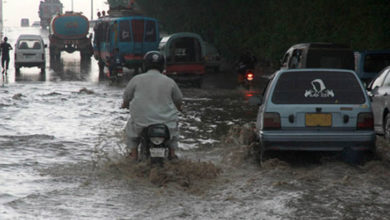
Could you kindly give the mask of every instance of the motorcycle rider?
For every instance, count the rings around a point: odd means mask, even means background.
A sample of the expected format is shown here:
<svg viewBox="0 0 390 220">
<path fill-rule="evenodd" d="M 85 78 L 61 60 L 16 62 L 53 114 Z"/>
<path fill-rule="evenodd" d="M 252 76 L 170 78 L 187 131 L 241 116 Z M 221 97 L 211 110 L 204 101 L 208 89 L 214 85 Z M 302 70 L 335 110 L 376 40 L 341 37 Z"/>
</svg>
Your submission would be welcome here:
<svg viewBox="0 0 390 220">
<path fill-rule="evenodd" d="M 119 48 L 115 48 L 112 56 L 109 61 L 109 67 L 110 77 L 117 77 L 113 75 L 115 74 L 113 73 L 118 74 L 114 71 L 116 67 L 117 68 L 118 65 L 123 66 L 124 60 L 122 56 L 120 54 Z"/>
<path fill-rule="evenodd" d="M 257 58 L 249 51 L 248 50 L 243 54 L 241 55 L 238 61 L 238 64 L 237 71 L 239 75 L 238 76 L 238 80 L 240 84 L 243 81 L 247 70 L 250 69 L 254 70 L 257 62 Z"/>
<path fill-rule="evenodd" d="M 139 137 L 143 129 L 148 126 L 153 124 L 162 123 L 166 124 L 169 129 L 171 137 L 169 143 L 171 150 L 170 158 L 176 158 L 175 150 L 178 146 L 178 114 L 181 109 L 183 96 L 182 93 L 176 83 L 170 78 L 162 74 L 165 63 L 165 58 L 157 51 L 150 51 L 144 55 L 144 65 L 145 73 L 134 76 L 128 84 L 124 92 L 122 108 L 130 108 L 130 117 L 126 125 L 127 141 L 127 146 L 131 151 L 130 156 L 137 161 L 138 155 L 137 147 L 140 141 Z"/>
</svg>

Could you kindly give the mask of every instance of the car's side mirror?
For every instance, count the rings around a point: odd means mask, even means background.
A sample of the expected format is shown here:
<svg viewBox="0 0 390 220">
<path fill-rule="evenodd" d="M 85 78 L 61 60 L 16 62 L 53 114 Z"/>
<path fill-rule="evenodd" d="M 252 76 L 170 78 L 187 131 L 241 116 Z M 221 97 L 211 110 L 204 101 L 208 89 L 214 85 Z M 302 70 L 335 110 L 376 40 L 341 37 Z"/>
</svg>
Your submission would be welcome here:
<svg viewBox="0 0 390 220">
<path fill-rule="evenodd" d="M 249 98 L 248 103 L 252 106 L 261 105 L 262 101 L 262 97 L 260 96 L 253 96 Z"/>
</svg>

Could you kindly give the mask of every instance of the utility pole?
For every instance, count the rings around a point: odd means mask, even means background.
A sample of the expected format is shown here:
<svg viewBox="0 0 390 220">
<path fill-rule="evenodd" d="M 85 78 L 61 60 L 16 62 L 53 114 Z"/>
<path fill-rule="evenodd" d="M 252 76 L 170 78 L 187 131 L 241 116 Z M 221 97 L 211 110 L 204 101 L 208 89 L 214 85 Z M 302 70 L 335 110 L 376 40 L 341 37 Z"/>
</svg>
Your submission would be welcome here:
<svg viewBox="0 0 390 220">
<path fill-rule="evenodd" d="M 71 0 L 71 11 L 73 12 L 74 11 L 74 7 L 72 6 L 74 6 L 73 1 L 74 0 Z"/>
<path fill-rule="evenodd" d="M 93 9 L 93 0 L 91 0 L 91 22 L 93 19 L 93 12 L 94 14 Z"/>
<path fill-rule="evenodd" d="M 0 40 L 2 39 L 3 33 L 3 0 L 0 0 Z"/>
</svg>

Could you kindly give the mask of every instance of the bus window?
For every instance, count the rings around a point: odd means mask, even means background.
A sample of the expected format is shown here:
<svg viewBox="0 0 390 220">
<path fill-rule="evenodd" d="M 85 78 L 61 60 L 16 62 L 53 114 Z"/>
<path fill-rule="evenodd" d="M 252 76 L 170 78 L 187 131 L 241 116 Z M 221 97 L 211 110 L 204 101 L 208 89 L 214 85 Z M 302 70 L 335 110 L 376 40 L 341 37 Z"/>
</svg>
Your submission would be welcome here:
<svg viewBox="0 0 390 220">
<path fill-rule="evenodd" d="M 111 38 L 113 33 L 115 36 L 114 29 L 113 25 L 109 26 L 110 25 L 107 25 L 107 29 L 106 40 L 108 43 L 111 43 Z M 116 42 L 114 38 L 115 44 Z"/>
<path fill-rule="evenodd" d="M 145 40 L 147 42 L 152 42 L 156 41 L 156 22 L 152 21 L 147 21 L 146 23 Z"/>
<path fill-rule="evenodd" d="M 130 30 L 130 22 L 127 20 L 122 20 L 124 21 L 120 21 L 119 25 L 120 33 L 120 41 L 123 42 L 129 42 L 131 41 Z"/>
<path fill-rule="evenodd" d="M 134 42 L 143 42 L 144 32 L 144 20 L 132 20 L 132 26 L 133 36 Z"/>
<path fill-rule="evenodd" d="M 104 23 L 104 26 L 103 24 L 101 35 L 102 33 L 102 41 L 105 42 L 109 42 L 108 33 L 109 27 L 108 23 Z"/>
<path fill-rule="evenodd" d="M 113 21 L 115 22 L 109 26 L 109 35 L 108 39 L 110 43 L 111 41 L 112 36 L 113 38 L 113 42 L 116 43 L 118 42 L 118 36 L 119 32 L 118 28 L 119 29 L 118 23 L 117 21 Z"/>
</svg>

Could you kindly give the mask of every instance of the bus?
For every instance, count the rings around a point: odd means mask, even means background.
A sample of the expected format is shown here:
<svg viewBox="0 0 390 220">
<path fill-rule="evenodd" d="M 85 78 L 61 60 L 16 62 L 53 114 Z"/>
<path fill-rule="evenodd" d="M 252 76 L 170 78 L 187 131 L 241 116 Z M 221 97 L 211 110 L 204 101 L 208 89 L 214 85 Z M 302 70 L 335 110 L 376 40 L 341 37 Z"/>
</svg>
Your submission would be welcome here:
<svg viewBox="0 0 390 220">
<path fill-rule="evenodd" d="M 139 15 L 135 16 L 113 17 L 108 16 L 99 18 L 94 27 L 94 38 L 93 42 L 94 52 L 94 57 L 98 62 L 100 74 L 104 74 L 104 67 L 108 65 L 115 49 L 119 47 L 119 52 L 124 60 L 124 67 L 135 70 L 134 71 L 136 75 L 142 66 L 143 57 L 146 52 L 158 49 L 158 45 L 160 40 L 158 23 L 156 19 Z"/>
</svg>

